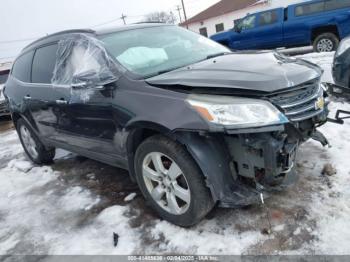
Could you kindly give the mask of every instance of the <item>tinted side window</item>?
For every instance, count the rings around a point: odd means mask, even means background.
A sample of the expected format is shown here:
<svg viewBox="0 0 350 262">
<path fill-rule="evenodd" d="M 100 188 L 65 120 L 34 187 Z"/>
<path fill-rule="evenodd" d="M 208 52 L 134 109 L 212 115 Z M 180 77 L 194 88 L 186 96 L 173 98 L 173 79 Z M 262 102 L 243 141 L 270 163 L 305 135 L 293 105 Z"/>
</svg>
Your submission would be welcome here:
<svg viewBox="0 0 350 262">
<path fill-rule="evenodd" d="M 343 8 L 350 7 L 350 0 L 330 0 L 325 2 L 325 9 L 326 11 L 338 9 Z"/>
<path fill-rule="evenodd" d="M 319 3 L 308 4 L 297 6 L 295 10 L 295 15 L 298 16 L 303 16 L 312 14 L 325 11 L 324 10 L 324 7 L 325 3 L 323 2 L 317 2 Z"/>
<path fill-rule="evenodd" d="M 262 26 L 273 24 L 277 22 L 278 20 L 278 15 L 276 10 L 272 11 L 266 12 L 265 13 L 261 13 L 259 19 L 259 25 Z"/>
<path fill-rule="evenodd" d="M 30 77 L 31 67 L 33 55 L 34 52 L 33 51 L 24 54 L 18 58 L 16 60 L 13 66 L 12 73 L 13 76 L 17 79 L 24 82 L 30 82 Z"/>
<path fill-rule="evenodd" d="M 45 46 L 37 49 L 35 53 L 33 61 L 32 74 L 32 82 L 35 83 L 51 83 L 51 81 L 56 61 L 56 54 L 58 46 L 57 44 L 52 44 L 54 45 Z"/>
<path fill-rule="evenodd" d="M 255 27 L 256 16 L 254 15 L 250 16 L 249 16 L 243 19 L 241 24 L 241 28 L 242 30 L 251 29 Z"/>
</svg>

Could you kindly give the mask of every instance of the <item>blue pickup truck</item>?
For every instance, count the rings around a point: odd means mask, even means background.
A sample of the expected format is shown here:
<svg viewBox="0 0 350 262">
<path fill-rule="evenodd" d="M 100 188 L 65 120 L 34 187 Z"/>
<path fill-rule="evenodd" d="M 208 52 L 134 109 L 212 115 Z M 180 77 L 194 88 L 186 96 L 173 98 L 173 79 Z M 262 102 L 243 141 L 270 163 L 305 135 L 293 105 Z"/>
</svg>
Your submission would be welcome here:
<svg viewBox="0 0 350 262">
<path fill-rule="evenodd" d="M 291 5 L 286 8 L 278 8 L 248 15 L 236 22 L 233 29 L 213 35 L 210 38 L 234 50 L 255 49 L 269 49 L 281 47 L 291 47 L 304 46 L 312 44 L 316 52 L 327 52 L 336 50 L 340 40 L 350 35 L 350 0 L 318 0 L 314 1 L 309 1 L 297 4 Z"/>
</svg>

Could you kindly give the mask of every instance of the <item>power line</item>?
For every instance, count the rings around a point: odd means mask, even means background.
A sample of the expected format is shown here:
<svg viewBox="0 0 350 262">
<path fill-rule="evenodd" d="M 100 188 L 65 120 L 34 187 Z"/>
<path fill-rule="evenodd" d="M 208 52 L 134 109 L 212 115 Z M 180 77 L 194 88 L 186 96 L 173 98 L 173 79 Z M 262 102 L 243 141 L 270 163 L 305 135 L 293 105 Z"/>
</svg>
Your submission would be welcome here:
<svg viewBox="0 0 350 262">
<path fill-rule="evenodd" d="M 0 41 L 0 44 L 5 44 L 9 43 L 22 42 L 33 40 L 40 38 L 41 37 L 33 37 L 31 38 L 15 39 L 12 40 Z"/>
</svg>

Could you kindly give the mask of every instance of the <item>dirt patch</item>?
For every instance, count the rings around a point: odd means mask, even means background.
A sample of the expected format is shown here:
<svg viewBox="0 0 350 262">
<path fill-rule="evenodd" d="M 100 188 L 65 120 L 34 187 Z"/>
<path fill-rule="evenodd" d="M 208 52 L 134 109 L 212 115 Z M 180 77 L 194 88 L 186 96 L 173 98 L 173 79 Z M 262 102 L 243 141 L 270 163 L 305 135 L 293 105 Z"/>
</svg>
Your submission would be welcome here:
<svg viewBox="0 0 350 262">
<path fill-rule="evenodd" d="M 12 120 L 8 117 L 0 117 L 0 133 L 3 132 L 13 129 L 14 129 L 13 123 Z"/>
</svg>

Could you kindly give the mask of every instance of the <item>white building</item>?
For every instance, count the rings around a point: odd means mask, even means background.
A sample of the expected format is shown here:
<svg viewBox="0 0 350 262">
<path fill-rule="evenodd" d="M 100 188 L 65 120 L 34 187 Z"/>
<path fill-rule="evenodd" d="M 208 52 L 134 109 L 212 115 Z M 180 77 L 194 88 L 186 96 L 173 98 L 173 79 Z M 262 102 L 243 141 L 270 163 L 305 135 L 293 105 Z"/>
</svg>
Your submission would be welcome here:
<svg viewBox="0 0 350 262">
<path fill-rule="evenodd" d="M 284 7 L 294 3 L 306 1 L 304 0 L 222 0 L 217 3 L 181 24 L 181 26 L 186 27 L 190 30 L 201 34 L 205 36 L 210 36 L 218 32 L 228 30 L 234 27 L 234 21 L 241 18 L 245 16 L 249 13 L 254 13 L 263 10 L 280 7 Z"/>
</svg>

